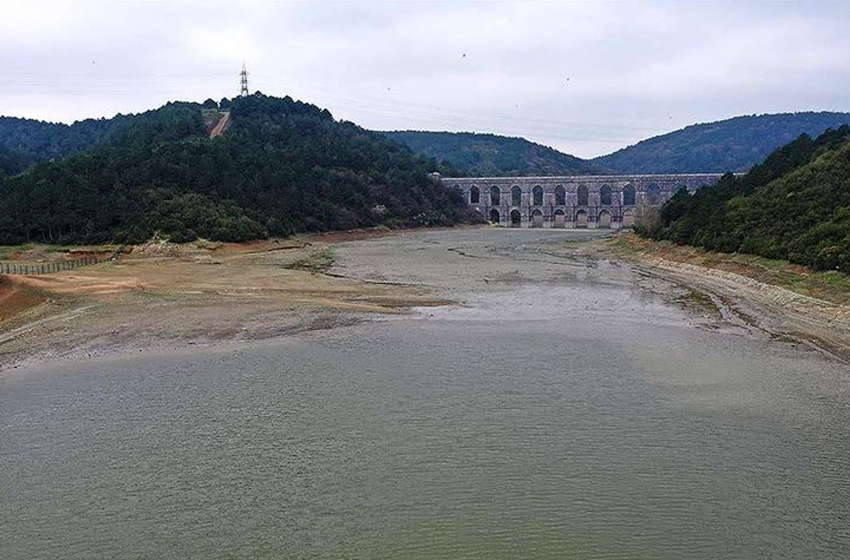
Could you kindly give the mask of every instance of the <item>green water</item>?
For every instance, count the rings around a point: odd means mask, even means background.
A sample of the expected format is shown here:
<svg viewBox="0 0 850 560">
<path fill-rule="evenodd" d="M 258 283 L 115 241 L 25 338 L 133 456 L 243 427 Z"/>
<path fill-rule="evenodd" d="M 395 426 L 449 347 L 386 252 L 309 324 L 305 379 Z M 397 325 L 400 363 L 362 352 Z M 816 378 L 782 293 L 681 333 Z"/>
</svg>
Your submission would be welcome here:
<svg viewBox="0 0 850 560">
<path fill-rule="evenodd" d="M 703 320 L 669 301 L 663 286 L 648 290 L 626 265 L 551 257 L 548 234 L 497 237 L 505 232 L 439 233 L 340 246 L 343 271 L 386 278 L 441 276 L 442 288 L 468 305 L 259 344 L 48 365 L 0 375 L 0 559 L 177 558 L 500 558 L 703 559 L 739 558 L 846 559 L 850 553 L 850 368 L 807 351 Z M 469 256 L 469 269 L 438 255 L 459 247 Z"/>
</svg>

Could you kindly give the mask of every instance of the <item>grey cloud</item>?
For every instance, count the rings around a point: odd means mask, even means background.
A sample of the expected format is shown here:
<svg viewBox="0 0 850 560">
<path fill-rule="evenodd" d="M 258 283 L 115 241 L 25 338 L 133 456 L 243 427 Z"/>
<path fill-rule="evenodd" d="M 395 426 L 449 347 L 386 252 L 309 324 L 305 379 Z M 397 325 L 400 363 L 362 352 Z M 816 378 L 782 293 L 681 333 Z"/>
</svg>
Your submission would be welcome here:
<svg viewBox="0 0 850 560">
<path fill-rule="evenodd" d="M 680 126 L 747 113 L 804 110 L 847 110 L 850 81 L 850 9 L 846 4 L 758 3 L 426 3 L 328 3 L 185 3 L 43 3 L 0 3 L 0 113 L 63 121 L 149 109 L 172 99 L 201 99 L 235 95 L 240 61 L 248 60 L 252 86 L 270 94 L 287 94 L 328 107 L 335 115 L 375 129 L 409 128 L 484 131 L 524 136 L 578 155 L 593 156 Z"/>
</svg>

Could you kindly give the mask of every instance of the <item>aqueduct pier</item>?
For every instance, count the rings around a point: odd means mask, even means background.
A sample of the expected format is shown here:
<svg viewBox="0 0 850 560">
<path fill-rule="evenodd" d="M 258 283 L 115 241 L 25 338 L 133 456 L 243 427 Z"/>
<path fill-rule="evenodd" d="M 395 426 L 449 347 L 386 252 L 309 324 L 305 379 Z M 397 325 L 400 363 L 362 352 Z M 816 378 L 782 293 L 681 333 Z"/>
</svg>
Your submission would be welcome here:
<svg viewBox="0 0 850 560">
<path fill-rule="evenodd" d="M 659 207 L 683 187 L 691 191 L 717 182 L 722 174 L 675 174 L 533 177 L 456 178 L 444 177 L 440 179 L 446 187 L 459 189 L 471 206 L 494 223 L 510 227 L 595 228 L 619 229 L 632 226 L 640 209 L 646 207 Z"/>
</svg>

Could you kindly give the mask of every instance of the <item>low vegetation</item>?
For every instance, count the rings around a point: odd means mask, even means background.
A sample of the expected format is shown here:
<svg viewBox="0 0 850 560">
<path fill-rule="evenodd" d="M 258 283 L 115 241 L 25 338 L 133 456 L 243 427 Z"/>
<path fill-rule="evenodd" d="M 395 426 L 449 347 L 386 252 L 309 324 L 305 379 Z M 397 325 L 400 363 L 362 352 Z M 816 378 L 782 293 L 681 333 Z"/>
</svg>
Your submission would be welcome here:
<svg viewBox="0 0 850 560">
<path fill-rule="evenodd" d="M 316 274 L 325 272 L 332 267 L 336 259 L 336 252 L 331 248 L 326 248 L 319 251 L 315 251 L 287 265 L 286 268 L 294 270 L 300 270 L 310 272 Z"/>
</svg>

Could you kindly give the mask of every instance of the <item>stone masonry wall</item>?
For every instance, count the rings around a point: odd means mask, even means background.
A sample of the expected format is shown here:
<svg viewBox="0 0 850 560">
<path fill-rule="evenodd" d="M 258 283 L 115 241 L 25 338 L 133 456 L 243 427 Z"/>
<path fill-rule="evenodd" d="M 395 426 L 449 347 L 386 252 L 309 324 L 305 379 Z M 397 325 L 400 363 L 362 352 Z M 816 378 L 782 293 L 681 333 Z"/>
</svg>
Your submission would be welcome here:
<svg viewBox="0 0 850 560">
<path fill-rule="evenodd" d="M 449 188 L 458 188 L 472 207 L 495 223 L 512 227 L 618 228 L 631 226 L 642 207 L 659 207 L 683 186 L 692 192 L 698 188 L 716 183 L 722 175 L 715 174 L 670 174 L 542 177 L 441 178 L 442 183 Z"/>
</svg>

